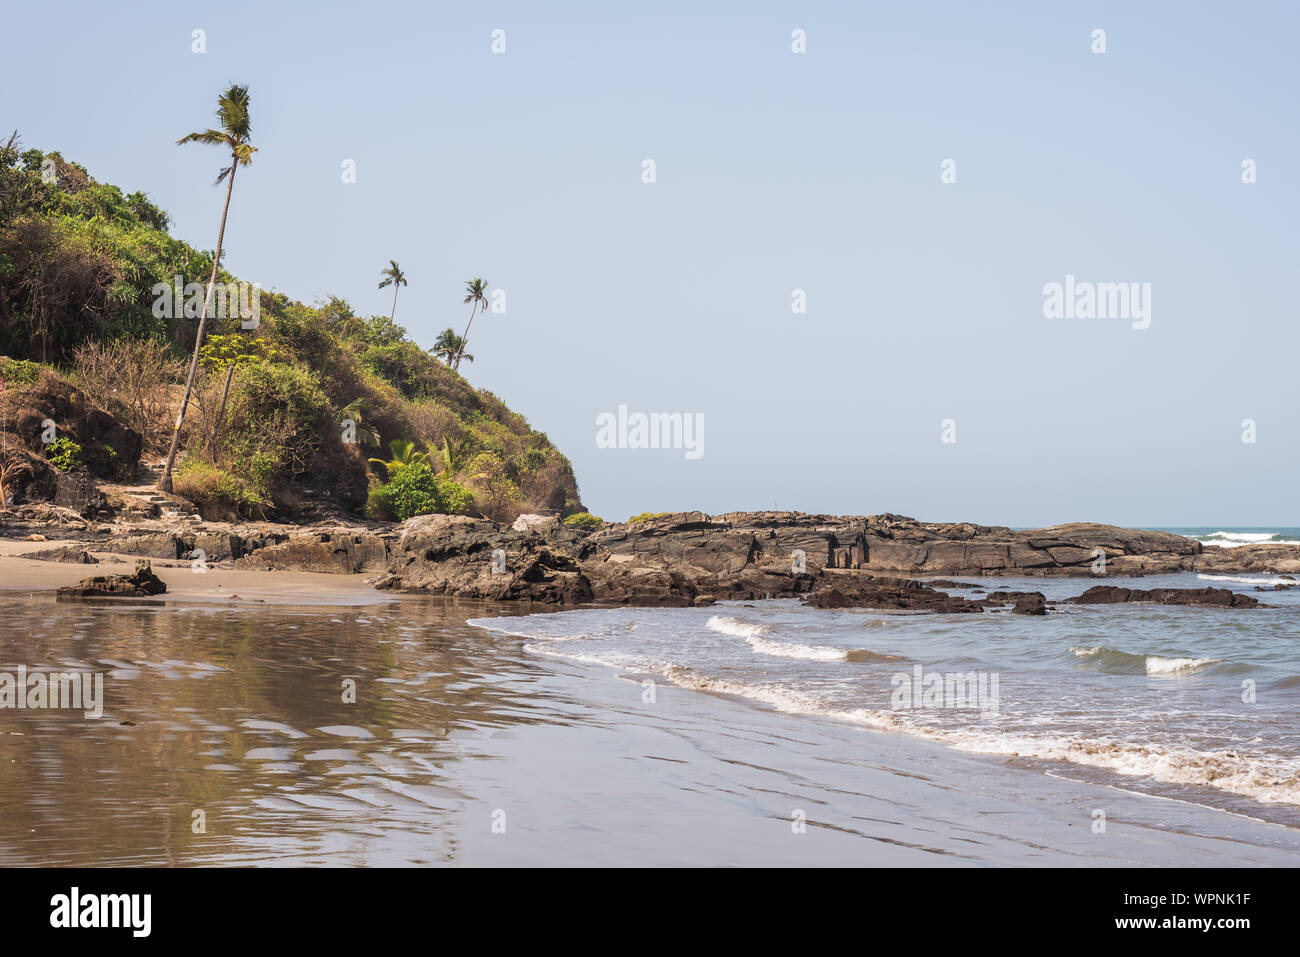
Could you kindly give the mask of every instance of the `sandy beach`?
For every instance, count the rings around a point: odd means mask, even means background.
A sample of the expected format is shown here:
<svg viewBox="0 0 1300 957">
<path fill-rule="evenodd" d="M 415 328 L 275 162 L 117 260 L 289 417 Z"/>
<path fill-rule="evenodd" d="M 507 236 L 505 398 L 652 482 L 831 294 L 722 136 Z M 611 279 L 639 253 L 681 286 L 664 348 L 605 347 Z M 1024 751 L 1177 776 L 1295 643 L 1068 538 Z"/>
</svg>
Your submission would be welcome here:
<svg viewBox="0 0 1300 957">
<path fill-rule="evenodd" d="M 239 600 L 280 604 L 358 604 L 392 600 L 392 595 L 378 592 L 362 576 L 290 571 L 267 572 L 212 564 L 204 572 L 196 572 L 193 563 L 187 561 L 150 559 L 151 568 L 167 585 L 166 600 L 199 602 Z M 93 576 L 130 574 L 137 557 L 100 550 L 102 543 L 64 542 L 33 542 L 0 538 L 0 592 L 49 592 Z M 100 564 L 62 563 L 20 558 L 22 554 L 64 546 L 84 547 Z"/>
<path fill-rule="evenodd" d="M 532 653 L 524 639 L 465 624 L 467 620 L 520 615 L 536 607 L 401 596 L 376 591 L 356 576 L 213 569 L 197 575 L 187 563 L 153 563 L 169 592 L 153 600 L 55 601 L 54 587 L 131 565 L 60 565 L 13 558 L 16 543 L 5 541 L 0 559 L 0 603 L 9 622 L 0 641 L 0 665 L 104 670 L 107 690 L 104 718 L 93 722 L 65 713 L 0 711 L 0 759 L 10 772 L 0 783 L 0 864 L 616 865 L 934 866 L 1295 865 L 1300 858 L 1300 829 L 1083 779 L 1069 765 L 961 752 L 936 743 L 814 716 L 789 714 L 740 697 L 645 683 L 637 672 Z M 206 833 L 194 834 L 188 824 L 197 809 L 205 813 Z M 356 702 L 342 702 L 338 688 L 355 680 Z M 89 773 L 96 787 L 67 787 Z"/>
</svg>

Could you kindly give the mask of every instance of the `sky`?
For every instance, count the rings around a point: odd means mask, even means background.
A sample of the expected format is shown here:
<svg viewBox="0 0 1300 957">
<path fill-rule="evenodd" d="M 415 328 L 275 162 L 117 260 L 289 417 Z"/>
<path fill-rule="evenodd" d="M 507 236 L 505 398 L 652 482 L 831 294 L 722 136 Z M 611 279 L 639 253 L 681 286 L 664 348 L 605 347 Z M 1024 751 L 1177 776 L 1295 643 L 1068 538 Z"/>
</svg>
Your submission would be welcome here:
<svg viewBox="0 0 1300 957">
<path fill-rule="evenodd" d="M 234 274 L 306 302 L 341 295 L 361 314 L 388 314 L 392 291 L 376 288 L 390 258 L 408 273 L 395 317 L 422 346 L 467 321 L 463 282 L 477 276 L 505 294 L 505 313 L 480 313 L 470 334 L 468 380 L 499 395 L 571 458 L 585 505 L 610 521 L 644 511 L 780 509 L 1029 526 L 1084 520 L 1143 526 L 1297 526 L 1297 208 L 1299 197 L 1300 6 L 1293 3 L 699 3 L 242 3 L 135 2 L 129 7 L 71 0 L 58 7 L 8 3 L 0 18 L 9 42 L 0 72 L 0 128 L 85 166 L 97 179 L 144 192 L 172 215 L 174 235 L 211 250 L 225 192 L 211 185 L 223 157 L 214 149 L 173 144 L 184 133 L 211 125 L 217 93 L 232 81 L 251 86 L 255 162 L 235 182 L 224 260 Z M 620 408 L 703 417 L 701 451 L 598 447 L 597 418 Z M 1130 282 L 1150 291 L 1147 319 L 1045 316 L 1045 285 Z"/>
</svg>

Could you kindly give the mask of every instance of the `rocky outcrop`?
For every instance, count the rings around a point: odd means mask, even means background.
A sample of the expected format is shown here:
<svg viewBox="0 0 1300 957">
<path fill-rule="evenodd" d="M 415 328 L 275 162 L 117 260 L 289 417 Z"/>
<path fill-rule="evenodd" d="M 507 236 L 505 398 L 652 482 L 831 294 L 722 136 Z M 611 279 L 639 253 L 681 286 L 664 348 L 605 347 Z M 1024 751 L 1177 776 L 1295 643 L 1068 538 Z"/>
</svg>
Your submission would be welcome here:
<svg viewBox="0 0 1300 957">
<path fill-rule="evenodd" d="M 924 611 L 942 613 L 981 613 L 984 609 L 983 603 L 945 593 L 914 580 L 861 578 L 854 579 L 844 578 L 829 586 L 818 590 L 804 599 L 804 603 L 823 609 L 850 608 L 864 608 L 882 610 Z"/>
<path fill-rule="evenodd" d="M 116 540 L 112 550 L 172 559 L 188 558 L 201 548 L 209 561 L 234 560 L 237 567 L 341 573 L 380 573 L 379 587 L 419 593 L 481 599 L 571 603 L 690 606 L 725 600 L 806 597 L 826 607 L 866 607 L 963 612 L 1010 605 L 1015 614 L 1045 615 L 1049 604 L 1039 592 L 996 592 L 974 600 L 937 590 L 960 582 L 907 582 L 914 575 L 1004 576 L 1095 575 L 1125 575 L 1197 569 L 1208 558 L 1199 542 L 1166 533 L 1078 523 L 1028 531 L 960 523 L 924 523 L 892 514 L 859 517 L 780 512 L 744 512 L 715 515 L 689 511 L 625 524 L 605 524 L 594 530 L 565 525 L 549 516 L 527 516 L 510 525 L 465 516 L 429 515 L 411 519 L 397 528 L 380 524 L 320 527 L 295 532 L 276 526 L 242 525 L 239 529 L 143 530 Z M 1229 556 L 1214 556 L 1216 570 L 1228 569 Z"/>
<path fill-rule="evenodd" d="M 107 499 L 91 475 L 85 471 L 57 472 L 53 501 L 55 505 L 72 509 L 84 517 L 91 518 L 102 512 L 108 514 Z"/>
<path fill-rule="evenodd" d="M 1249 608 L 1260 607 L 1260 602 L 1251 596 L 1217 588 L 1188 589 L 1166 588 L 1149 590 L 1133 589 L 1115 586 L 1101 585 L 1090 588 L 1082 594 L 1066 600 L 1073 604 L 1107 604 L 1137 602 L 1147 602 L 1165 605 L 1180 605 L 1231 608 Z"/>
<path fill-rule="evenodd" d="M 543 537 L 535 527 L 518 530 L 483 519 L 448 515 L 425 515 L 408 520 L 392 550 L 389 575 L 380 581 L 379 587 L 446 596 L 500 600 L 523 600 L 553 603 L 586 603 L 594 599 L 590 581 L 581 573 L 578 560 L 581 536 L 560 526 L 548 527 L 552 537 Z"/>
<path fill-rule="evenodd" d="M 204 561 L 217 562 L 238 559 L 254 552 L 288 541 L 291 537 L 287 533 L 253 530 L 241 534 L 219 528 L 208 527 L 192 531 L 180 531 L 164 528 L 144 529 L 113 539 L 110 550 L 117 553 L 159 559 L 191 559 L 199 557 L 201 551 Z M 292 560 L 305 557 L 295 554 L 282 564 L 274 567 L 292 567 Z M 348 567 L 339 570 L 356 571 L 361 569 Z M 318 540 L 318 536 L 310 535 L 312 541 Z"/>
<path fill-rule="evenodd" d="M 1300 545 L 1271 544 L 1265 543 L 1228 548 L 1224 547 L 1207 547 L 1195 558 L 1190 567 L 1199 572 L 1211 574 L 1300 574 Z"/>
<path fill-rule="evenodd" d="M 188 554 L 199 548 L 210 549 L 207 554 L 208 561 L 233 557 L 238 568 L 292 569 L 302 571 L 352 574 L 387 569 L 389 556 L 388 539 L 392 536 L 351 528 L 318 529 L 304 534 L 274 536 L 275 540 L 257 539 L 245 540 L 235 535 L 213 535 L 175 536 L 186 545 Z"/>
<path fill-rule="evenodd" d="M 64 563 L 96 564 L 100 561 L 84 549 L 76 546 L 68 546 L 60 548 L 50 549 L 19 555 L 22 559 Z"/>
<path fill-rule="evenodd" d="M 164 593 L 168 590 L 166 584 L 154 574 L 148 560 L 138 560 L 134 572 L 130 575 L 99 576 L 86 579 L 75 585 L 60 587 L 57 591 L 57 596 L 78 598 L 91 597 L 148 597 Z"/>
<path fill-rule="evenodd" d="M 1134 530 L 1105 525 L 1074 523 L 1033 530 L 959 523 L 926 523 L 895 515 L 879 515 L 866 518 L 867 569 L 915 574 L 1040 576 L 1045 575 L 1094 575 L 1104 565 L 1104 574 L 1127 575 L 1177 571 L 1190 566 L 1189 562 L 1203 550 L 1199 542 L 1169 533 Z"/>
</svg>

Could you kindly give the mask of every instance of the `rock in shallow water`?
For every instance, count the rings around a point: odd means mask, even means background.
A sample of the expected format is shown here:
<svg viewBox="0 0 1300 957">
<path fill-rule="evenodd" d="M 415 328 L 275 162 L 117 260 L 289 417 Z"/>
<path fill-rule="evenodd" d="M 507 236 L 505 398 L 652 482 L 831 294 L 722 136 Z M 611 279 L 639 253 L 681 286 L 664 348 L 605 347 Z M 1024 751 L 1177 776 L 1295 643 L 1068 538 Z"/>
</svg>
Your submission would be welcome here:
<svg viewBox="0 0 1300 957">
<path fill-rule="evenodd" d="M 139 560 L 133 573 L 128 576 L 116 575 L 91 577 L 75 585 L 60 587 L 56 593 L 61 597 L 146 597 L 166 593 L 167 585 L 153 573 L 150 562 L 146 560 Z"/>
<path fill-rule="evenodd" d="M 1099 585 L 1088 589 L 1082 594 L 1066 601 L 1076 604 L 1103 604 L 1137 602 L 1148 602 L 1165 605 L 1179 605 L 1236 608 L 1251 608 L 1261 606 L 1256 598 L 1226 589 L 1210 588 L 1194 589 L 1160 588 L 1151 590 L 1131 589 L 1117 586 Z"/>
<path fill-rule="evenodd" d="M 878 609 L 931 611 L 941 613 L 979 613 L 983 611 L 983 603 L 937 591 L 918 581 L 894 579 L 864 579 L 860 580 L 847 580 L 817 591 L 804 599 L 804 603 L 825 609 L 860 607 Z"/>
</svg>

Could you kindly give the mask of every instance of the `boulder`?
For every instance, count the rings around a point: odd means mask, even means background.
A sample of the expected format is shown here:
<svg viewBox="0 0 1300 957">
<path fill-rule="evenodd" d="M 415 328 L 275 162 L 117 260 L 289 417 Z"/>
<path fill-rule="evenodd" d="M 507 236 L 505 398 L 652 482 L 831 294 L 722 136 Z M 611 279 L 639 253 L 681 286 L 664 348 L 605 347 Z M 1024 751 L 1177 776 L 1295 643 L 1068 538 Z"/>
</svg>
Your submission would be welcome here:
<svg viewBox="0 0 1300 957">
<path fill-rule="evenodd" d="M 75 585 L 60 587 L 57 591 L 58 597 L 148 597 L 164 593 L 168 590 L 166 584 L 153 573 L 149 560 L 137 560 L 134 572 L 130 576 L 117 575 L 88 578 Z"/>
<path fill-rule="evenodd" d="M 1045 596 L 1040 592 L 992 591 L 988 593 L 983 600 L 988 605 L 1000 605 L 1013 604 L 1012 612 L 1016 614 L 1035 615 L 1047 615 L 1047 602 Z"/>
</svg>

